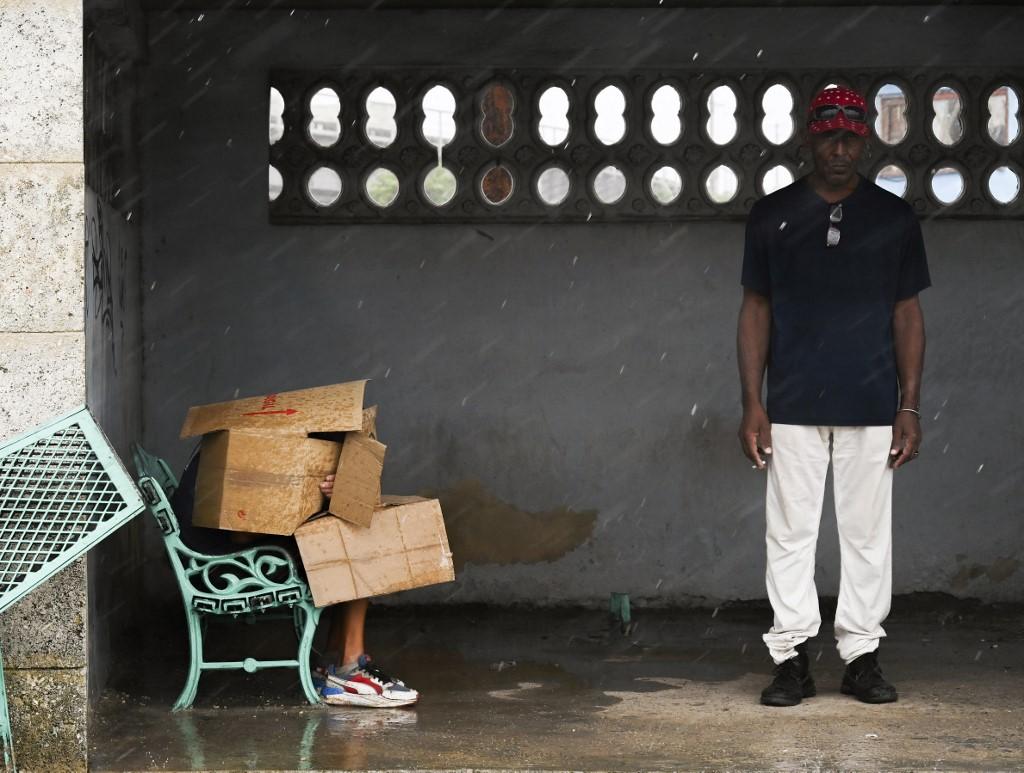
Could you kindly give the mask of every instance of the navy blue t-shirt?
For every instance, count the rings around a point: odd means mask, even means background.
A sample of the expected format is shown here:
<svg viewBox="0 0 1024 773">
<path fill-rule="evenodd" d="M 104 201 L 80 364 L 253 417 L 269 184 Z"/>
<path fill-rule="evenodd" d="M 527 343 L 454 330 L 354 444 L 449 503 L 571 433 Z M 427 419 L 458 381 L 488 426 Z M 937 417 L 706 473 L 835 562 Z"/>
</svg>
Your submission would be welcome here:
<svg viewBox="0 0 1024 773">
<path fill-rule="evenodd" d="M 742 285 L 770 299 L 772 316 L 767 372 L 767 412 L 771 423 L 829 426 L 875 426 L 892 424 L 898 408 L 899 390 L 892 329 L 894 303 L 912 297 L 931 284 L 920 226 L 909 203 L 861 177 L 855 190 L 843 200 L 839 243 L 832 248 L 825 245 L 832 205 L 817 195 L 805 177 L 755 203 L 747 221 Z"/>
</svg>

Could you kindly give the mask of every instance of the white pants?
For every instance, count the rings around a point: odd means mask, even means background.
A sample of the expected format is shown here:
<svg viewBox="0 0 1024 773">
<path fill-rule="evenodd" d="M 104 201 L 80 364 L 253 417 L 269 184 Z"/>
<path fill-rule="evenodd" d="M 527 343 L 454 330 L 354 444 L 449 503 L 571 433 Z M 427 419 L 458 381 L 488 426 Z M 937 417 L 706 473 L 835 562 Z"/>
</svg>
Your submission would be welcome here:
<svg viewBox="0 0 1024 773">
<path fill-rule="evenodd" d="M 830 456 L 833 466 L 835 508 L 841 549 L 841 578 L 834 628 L 840 656 L 846 663 L 877 648 L 884 631 L 881 624 L 889 612 L 891 597 L 891 500 L 893 471 L 888 462 L 892 436 L 891 426 L 837 427 L 772 424 L 772 454 L 768 457 L 766 509 L 767 591 L 774 613 L 774 625 L 763 637 L 776 664 L 795 656 L 794 646 L 818 634 L 821 618 L 814 579 L 816 546 Z"/>
</svg>

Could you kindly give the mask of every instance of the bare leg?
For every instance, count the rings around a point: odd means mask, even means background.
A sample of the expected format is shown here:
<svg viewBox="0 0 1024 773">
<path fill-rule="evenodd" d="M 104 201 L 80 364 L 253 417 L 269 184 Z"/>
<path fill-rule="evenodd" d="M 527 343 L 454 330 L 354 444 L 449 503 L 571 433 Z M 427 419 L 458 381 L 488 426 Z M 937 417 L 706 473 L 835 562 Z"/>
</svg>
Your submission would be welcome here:
<svg viewBox="0 0 1024 773">
<path fill-rule="evenodd" d="M 329 704 L 381 708 L 390 708 L 413 705 L 418 699 L 419 693 L 369 664 L 354 673 L 349 673 L 365 650 L 364 637 L 365 621 L 369 603 L 368 599 L 358 599 L 334 607 L 328 635 L 328 651 L 324 653 L 327 659 L 334 660 L 338 667 L 334 674 L 327 674 L 324 690 L 324 701 Z"/>
<path fill-rule="evenodd" d="M 327 652 L 338 658 L 337 666 L 354 663 L 365 650 L 364 632 L 366 616 L 369 604 L 369 599 L 358 599 L 338 605 L 333 611 L 327 642 Z"/>
</svg>

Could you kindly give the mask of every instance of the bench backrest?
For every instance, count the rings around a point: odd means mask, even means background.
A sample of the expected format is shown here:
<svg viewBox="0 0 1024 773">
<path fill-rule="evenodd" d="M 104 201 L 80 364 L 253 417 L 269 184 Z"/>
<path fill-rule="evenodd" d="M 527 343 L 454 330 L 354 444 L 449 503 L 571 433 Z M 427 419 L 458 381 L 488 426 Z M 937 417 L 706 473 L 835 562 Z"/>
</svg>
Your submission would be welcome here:
<svg viewBox="0 0 1024 773">
<path fill-rule="evenodd" d="M 148 476 L 155 479 L 165 493 L 168 499 L 174 495 L 179 483 L 177 478 L 163 459 L 149 453 L 139 443 L 132 443 L 132 449 L 133 459 L 138 477 Z"/>
<path fill-rule="evenodd" d="M 173 570 L 187 608 L 215 614 L 239 614 L 282 605 L 290 605 L 308 599 L 309 592 L 292 559 L 283 548 L 272 546 L 258 546 L 225 555 L 207 555 L 191 549 L 181 539 L 179 522 L 169 501 L 169 493 L 164 486 L 164 481 L 176 489 L 178 481 L 165 462 L 135 444 L 132 452 L 140 477 L 138 484 L 148 508 L 159 526 Z"/>
</svg>

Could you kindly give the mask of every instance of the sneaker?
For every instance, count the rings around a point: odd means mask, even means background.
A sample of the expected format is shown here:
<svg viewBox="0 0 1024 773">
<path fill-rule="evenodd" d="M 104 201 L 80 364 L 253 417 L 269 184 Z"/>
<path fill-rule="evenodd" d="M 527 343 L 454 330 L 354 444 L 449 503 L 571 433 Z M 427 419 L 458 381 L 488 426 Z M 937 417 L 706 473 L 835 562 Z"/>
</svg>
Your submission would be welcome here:
<svg viewBox="0 0 1024 773">
<path fill-rule="evenodd" d="M 330 705 L 357 706 L 376 708 L 388 708 L 413 705 L 419 698 L 418 692 L 408 687 L 401 681 L 390 677 L 374 664 L 368 655 L 360 655 L 357 667 L 347 672 L 340 672 L 332 665 L 326 671 L 325 684 L 321 691 L 324 701 Z"/>
<path fill-rule="evenodd" d="M 794 706 L 800 704 L 802 699 L 816 695 L 816 687 L 809 669 L 809 661 L 806 651 L 806 644 L 802 643 L 796 646 L 797 655 L 775 666 L 773 682 L 761 693 L 761 704 L 769 706 Z"/>
<path fill-rule="evenodd" d="M 318 693 L 324 689 L 324 687 L 327 683 L 327 668 L 323 666 L 317 666 L 309 670 L 309 678 L 313 680 L 313 688 Z"/>
<path fill-rule="evenodd" d="M 877 651 L 872 651 L 856 658 L 847 665 L 841 685 L 841 692 L 848 695 L 852 695 L 862 702 L 873 704 L 887 703 L 897 701 L 898 697 L 895 687 L 884 679 L 882 672 L 877 660 Z"/>
</svg>

